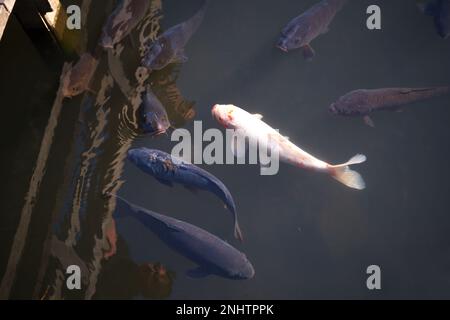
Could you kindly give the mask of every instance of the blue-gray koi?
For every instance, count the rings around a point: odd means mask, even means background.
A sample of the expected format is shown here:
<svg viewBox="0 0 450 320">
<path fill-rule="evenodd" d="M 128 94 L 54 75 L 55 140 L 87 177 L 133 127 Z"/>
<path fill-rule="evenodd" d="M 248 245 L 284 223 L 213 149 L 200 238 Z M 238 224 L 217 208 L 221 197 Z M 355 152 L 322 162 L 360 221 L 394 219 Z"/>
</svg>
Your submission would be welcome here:
<svg viewBox="0 0 450 320">
<path fill-rule="evenodd" d="M 208 172 L 192 164 L 186 162 L 181 159 L 174 157 L 167 153 L 159 150 L 144 148 L 138 148 L 134 149 L 130 149 L 127 156 L 130 161 L 143 171 L 157 179 L 159 182 L 172 187 L 174 183 L 178 183 L 191 190 L 197 190 L 197 189 L 209 191 L 213 193 L 221 199 L 233 215 L 234 223 L 234 236 L 242 242 L 243 237 L 238 222 L 236 208 L 234 201 L 227 187 L 217 178 Z"/>
<path fill-rule="evenodd" d="M 193 225 L 164 215 L 159 214 L 132 204 L 118 196 L 113 196 L 117 198 L 116 206 L 115 217 L 121 217 L 129 215 L 135 218 L 152 231 L 167 245 L 172 249 L 194 262 L 199 266 L 195 269 L 187 271 L 187 275 L 194 278 L 201 278 L 212 274 L 226 278 L 240 280 L 253 278 L 255 272 L 253 266 L 244 254 L 226 242 L 205 230 Z"/>
<path fill-rule="evenodd" d="M 172 27 L 163 33 L 154 41 L 150 44 L 146 53 L 142 60 L 142 65 L 150 70 L 160 70 L 162 69 L 171 63 L 185 63 L 188 59 L 183 51 L 188 42 L 200 25 L 203 19 L 207 6 L 207 2 L 206 0 L 201 9 L 192 17 L 188 20 Z"/>
<path fill-rule="evenodd" d="M 419 5 L 419 7 L 423 13 L 433 17 L 436 29 L 438 33 L 442 38 L 447 39 L 450 35 L 450 0 L 432 0 Z"/>
<path fill-rule="evenodd" d="M 142 101 L 139 107 L 139 114 L 140 118 L 139 121 L 140 126 L 144 133 L 154 135 L 159 135 L 165 133 L 171 125 L 170 124 L 167 113 L 164 107 L 160 101 L 151 90 L 148 88 L 142 93 L 141 97 Z"/>
<path fill-rule="evenodd" d="M 300 48 L 305 59 L 309 60 L 312 59 L 315 54 L 314 49 L 310 46 L 310 42 L 320 35 L 327 32 L 330 24 L 339 10 L 340 10 L 347 0 L 322 0 L 297 17 L 291 20 L 283 30 L 276 46 L 283 51 L 287 52 L 291 50 Z"/>
</svg>

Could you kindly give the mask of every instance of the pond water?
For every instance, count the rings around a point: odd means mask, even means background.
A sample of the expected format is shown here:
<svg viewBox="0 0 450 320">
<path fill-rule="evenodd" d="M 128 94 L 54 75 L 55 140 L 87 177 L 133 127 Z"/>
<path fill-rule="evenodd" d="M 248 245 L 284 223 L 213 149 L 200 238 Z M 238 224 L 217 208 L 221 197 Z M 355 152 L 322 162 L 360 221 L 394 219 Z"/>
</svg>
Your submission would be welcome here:
<svg viewBox="0 0 450 320">
<path fill-rule="evenodd" d="M 340 96 L 354 89 L 366 88 L 439 86 L 450 84 L 450 42 L 437 36 L 431 18 L 422 14 L 411 0 L 375 1 L 382 8 L 382 30 L 366 29 L 366 9 L 373 1 L 349 1 L 337 15 L 328 32 L 311 43 L 317 54 L 312 61 L 305 61 L 299 50 L 285 53 L 275 47 L 281 29 L 291 19 L 313 5 L 316 1 L 210 0 L 203 22 L 186 47 L 187 62 L 180 66 L 170 66 L 145 78 L 136 75 L 141 35 L 155 38 L 159 25 L 164 30 L 192 16 L 202 5 L 202 0 L 166 1 L 153 1 L 152 11 L 145 20 L 152 28 L 139 27 L 131 34 L 135 41 L 123 40 L 123 50 L 99 54 L 99 64 L 92 83 L 94 93 L 54 102 L 44 138 L 51 150 L 40 150 L 34 169 L 35 178 L 21 177 L 29 197 L 16 196 L 20 202 L 4 221 L 14 231 L 2 247 L 2 297 L 39 298 L 156 298 L 187 299 L 450 298 L 450 204 L 448 199 L 450 119 L 449 95 L 406 106 L 402 112 L 381 112 L 371 115 L 376 128 L 365 125 L 361 118 L 339 117 L 328 113 L 328 106 Z M 278 175 L 261 176 L 256 165 L 199 165 L 223 181 L 233 195 L 245 241 L 241 244 L 233 238 L 231 221 L 220 200 L 208 192 L 192 193 L 180 186 L 169 188 L 143 173 L 124 158 L 129 147 L 147 147 L 170 152 L 175 143 L 166 135 L 151 137 L 142 135 L 137 128 L 133 96 L 144 82 L 152 84 L 175 126 L 193 131 L 193 120 L 201 120 L 204 129 L 221 127 L 211 116 L 211 108 L 215 103 L 233 104 L 264 116 L 264 120 L 300 147 L 328 163 L 341 163 L 358 153 L 366 154 L 368 161 L 354 168 L 364 177 L 367 188 L 361 191 L 349 189 L 327 176 L 281 163 Z M 196 265 L 170 249 L 149 230 L 132 218 L 112 220 L 114 201 L 101 198 L 103 191 L 116 192 L 129 201 L 149 209 L 196 225 L 222 238 L 246 254 L 257 272 L 252 280 L 235 281 L 212 276 L 195 280 L 184 273 Z M 90 21 L 86 50 L 94 51 L 101 24 L 112 8 L 112 1 L 96 2 L 89 9 Z M 71 264 L 80 264 L 83 276 L 83 290 L 71 292 L 65 288 L 65 267 Z M 366 286 L 367 266 L 379 265 L 382 273 L 382 290 L 369 291 Z M 53 120 L 55 129 L 47 134 Z M 47 110 L 52 102 L 45 102 Z"/>
</svg>

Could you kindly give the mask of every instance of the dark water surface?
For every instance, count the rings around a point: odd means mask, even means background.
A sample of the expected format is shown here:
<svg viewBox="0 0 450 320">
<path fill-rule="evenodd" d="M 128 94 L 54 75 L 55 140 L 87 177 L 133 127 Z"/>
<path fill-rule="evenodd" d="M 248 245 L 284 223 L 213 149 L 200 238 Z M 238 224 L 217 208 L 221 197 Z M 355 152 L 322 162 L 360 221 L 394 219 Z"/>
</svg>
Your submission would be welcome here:
<svg viewBox="0 0 450 320">
<path fill-rule="evenodd" d="M 327 113 L 329 104 L 348 91 L 361 88 L 398 87 L 419 87 L 450 84 L 450 42 L 437 37 L 431 18 L 421 14 L 412 0 L 378 1 L 350 1 L 336 17 L 328 33 L 311 42 L 317 54 L 311 62 L 304 61 L 299 50 L 285 54 L 274 47 L 280 30 L 292 18 L 317 1 L 216 0 L 210 2 L 203 23 L 186 48 L 189 61 L 180 68 L 173 67 L 149 76 L 158 88 L 159 98 L 173 101 L 165 104 L 176 124 L 192 130 L 193 122 L 183 120 L 195 100 L 196 120 L 202 120 L 204 129 L 219 126 L 211 117 L 211 106 L 216 103 L 231 103 L 264 116 L 264 120 L 305 150 L 329 163 L 342 163 L 358 152 L 367 155 L 369 161 L 356 167 L 366 181 L 367 189 L 355 192 L 326 176 L 282 164 L 276 176 L 259 176 L 259 167 L 248 165 L 222 165 L 202 166 L 224 182 L 234 196 L 245 241 L 241 245 L 233 238 L 230 217 L 217 198 L 205 191 L 195 195 L 181 187 L 168 188 L 140 171 L 123 157 L 130 146 L 145 146 L 170 152 L 175 143 L 165 136 L 154 138 L 138 136 L 133 119 L 133 103 L 128 102 L 110 70 L 122 66 L 133 88 L 139 86 L 133 76 L 138 63 L 127 41 L 121 59 L 110 62 L 104 53 L 95 77 L 96 91 L 104 81 L 109 101 L 87 94 L 64 102 L 38 195 L 31 213 L 30 230 L 20 238 L 16 231 L 31 173 L 22 169 L 18 178 L 23 187 L 3 192 L 13 203 L 3 207 L 2 225 L 7 229 L 1 248 L 1 272 L 7 274 L 15 235 L 26 243 L 16 269 L 2 280 L 2 297 L 39 298 L 143 298 L 203 299 L 426 298 L 450 298 L 450 206 L 448 196 L 450 176 L 448 142 L 450 138 L 450 100 L 448 96 L 406 106 L 403 113 L 387 112 L 372 115 L 377 128 L 369 128 L 358 118 L 340 118 Z M 219 236 L 246 253 L 256 270 L 255 278 L 245 281 L 232 281 L 212 276 L 202 279 L 189 279 L 184 273 L 195 265 L 172 251 L 135 220 L 127 218 L 114 223 L 111 216 L 114 205 L 99 196 L 106 190 L 117 190 L 120 195 L 141 206 L 197 225 Z M 193 15 L 201 5 L 201 0 L 165 0 L 163 4 L 161 26 L 165 29 Z M 81 264 L 86 276 L 80 293 L 64 290 L 65 264 Z M 370 31 L 366 28 L 366 7 L 376 3 L 382 8 L 382 30 Z M 373 264 L 380 265 L 382 273 L 382 291 L 368 291 L 366 268 Z M 6 155 L 8 168 L 17 171 L 23 139 Z M 169 270 L 162 280 L 148 275 L 148 263 L 160 263 Z M 107 10 L 97 2 L 91 12 L 107 14 Z M 146 293 L 139 287 L 143 282 L 148 283 Z M 49 110 L 51 102 L 44 102 L 43 109 Z"/>
</svg>

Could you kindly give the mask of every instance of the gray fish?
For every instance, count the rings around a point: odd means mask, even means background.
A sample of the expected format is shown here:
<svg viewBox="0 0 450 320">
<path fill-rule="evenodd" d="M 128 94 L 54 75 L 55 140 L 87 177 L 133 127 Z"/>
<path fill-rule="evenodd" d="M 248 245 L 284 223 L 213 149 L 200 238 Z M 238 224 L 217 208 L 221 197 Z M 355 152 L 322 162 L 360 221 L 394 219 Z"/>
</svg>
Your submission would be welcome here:
<svg viewBox="0 0 450 320">
<path fill-rule="evenodd" d="M 208 1 L 205 1 L 201 9 L 192 17 L 186 21 L 170 28 L 159 36 L 155 41 L 151 43 L 145 55 L 142 60 L 142 65 L 150 70 L 160 70 L 162 69 L 171 63 L 185 63 L 188 59 L 184 52 L 185 46 L 201 24 L 205 13 Z"/>
<path fill-rule="evenodd" d="M 106 49 L 108 48 L 112 48 L 130 34 L 131 31 L 141 22 L 150 6 L 151 2 L 150 0 L 121 0 L 117 7 L 109 17 L 103 28 L 100 42 L 100 46 Z"/>
<path fill-rule="evenodd" d="M 166 110 L 160 101 L 150 89 L 151 88 L 146 88 L 148 89 L 141 94 L 142 102 L 139 108 L 139 115 L 140 117 L 139 122 L 140 126 L 144 133 L 154 135 L 159 135 L 164 133 L 171 127 Z"/>
<path fill-rule="evenodd" d="M 302 14 L 291 20 L 283 30 L 277 44 L 278 48 L 285 52 L 295 49 L 300 48 L 305 59 L 309 60 L 312 59 L 315 54 L 314 49 L 310 46 L 310 42 L 322 34 L 326 33 L 330 24 L 339 10 L 340 10 L 347 0 L 323 0 L 313 6 Z"/>
<path fill-rule="evenodd" d="M 238 222 L 236 208 L 232 195 L 226 186 L 216 177 L 210 173 L 190 163 L 184 161 L 160 150 L 150 149 L 142 147 L 143 148 L 130 149 L 127 154 L 127 158 L 135 165 L 144 172 L 156 178 L 159 182 L 168 186 L 172 187 L 174 183 L 178 183 L 193 191 L 200 190 L 210 191 L 221 199 L 225 204 L 227 209 L 232 213 L 234 221 L 234 233 L 236 238 L 242 241 L 243 237 Z"/>
<path fill-rule="evenodd" d="M 334 114 L 346 116 L 363 116 L 366 124 L 370 126 L 374 127 L 374 123 L 369 116 L 370 112 L 381 110 L 391 110 L 398 111 L 404 105 L 449 93 L 450 93 L 450 87 L 429 87 L 427 88 L 393 88 L 371 89 L 361 89 L 352 91 L 342 96 L 335 102 L 329 106 L 329 110 Z"/>
<path fill-rule="evenodd" d="M 132 204 L 118 196 L 113 196 L 117 198 L 116 217 L 123 216 L 127 214 L 135 218 L 152 231 L 167 245 L 172 249 L 187 258 L 196 263 L 198 267 L 187 272 L 190 277 L 201 278 L 212 274 L 226 278 L 239 280 L 240 279 L 249 279 L 253 277 L 255 272 L 253 266 L 244 254 L 216 236 L 200 228 L 188 223 L 166 216 L 162 215 Z"/>
<path fill-rule="evenodd" d="M 450 35 L 450 0 L 432 0 L 419 5 L 422 12 L 433 17 L 436 29 L 438 33 L 442 38 L 447 39 Z"/>
</svg>

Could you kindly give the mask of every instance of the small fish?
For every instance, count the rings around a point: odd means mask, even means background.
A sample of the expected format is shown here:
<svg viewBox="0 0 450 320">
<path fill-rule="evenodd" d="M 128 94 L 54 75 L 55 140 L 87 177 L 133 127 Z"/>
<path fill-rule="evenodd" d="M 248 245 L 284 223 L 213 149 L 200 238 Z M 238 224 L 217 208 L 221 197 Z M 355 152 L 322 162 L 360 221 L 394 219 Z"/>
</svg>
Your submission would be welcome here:
<svg viewBox="0 0 450 320">
<path fill-rule="evenodd" d="M 102 30 L 102 33 L 99 45 L 105 49 L 112 48 L 130 34 L 131 31 L 141 22 L 149 8 L 151 1 L 149 0 L 121 0 L 114 11 L 109 17 Z"/>
<path fill-rule="evenodd" d="M 323 0 L 316 4 L 306 11 L 289 22 L 286 27 L 282 30 L 280 39 L 278 40 L 277 47 L 285 52 L 295 49 L 300 48 L 305 59 L 309 60 L 313 58 L 315 54 L 314 49 L 310 46 L 310 42 L 322 34 L 326 33 L 330 24 L 339 10 L 340 10 L 347 0 Z"/>
<path fill-rule="evenodd" d="M 90 53 L 83 53 L 77 63 L 70 69 L 65 77 L 63 84 L 62 92 L 64 97 L 68 97 L 70 98 L 78 95 L 86 91 L 91 91 L 88 86 L 98 64 L 98 60 L 93 57 Z"/>
<path fill-rule="evenodd" d="M 140 125 L 143 132 L 147 134 L 158 135 L 165 133 L 171 126 L 168 117 L 167 113 L 164 107 L 160 101 L 152 91 L 148 87 L 147 90 L 143 92 L 141 96 L 142 102 L 139 107 Z"/>
<path fill-rule="evenodd" d="M 447 39 L 450 35 L 450 0 L 432 0 L 418 5 L 423 13 L 433 17 L 436 29 L 438 33 L 442 38 Z"/>
<path fill-rule="evenodd" d="M 358 154 L 345 163 L 336 165 L 332 165 L 318 159 L 304 151 L 289 140 L 289 138 L 283 136 L 277 131 L 261 120 L 262 116 L 259 114 L 251 114 L 244 110 L 233 105 L 214 105 L 212 109 L 212 114 L 215 119 L 226 128 L 237 130 L 251 141 L 256 141 L 259 148 L 272 151 L 277 150 L 279 155 L 279 159 L 292 165 L 310 170 L 327 173 L 340 182 L 349 187 L 360 190 L 365 188 L 365 184 L 360 174 L 350 169 L 350 165 L 358 164 L 367 161 L 364 155 Z"/>
<path fill-rule="evenodd" d="M 142 61 L 142 65 L 150 70 L 160 70 L 162 69 L 171 63 L 185 63 L 188 59 L 185 54 L 184 51 L 185 46 L 201 24 L 205 13 L 208 1 L 205 2 L 201 9 L 192 17 L 186 21 L 170 28 L 159 36 L 155 41 L 151 43 Z"/>
<path fill-rule="evenodd" d="M 368 125 L 374 127 L 374 123 L 369 116 L 370 112 L 381 110 L 390 110 L 399 111 L 401 106 L 411 103 L 450 93 L 450 87 L 430 87 L 426 88 L 392 88 L 370 89 L 360 89 L 352 91 L 342 96 L 329 106 L 329 111 L 334 114 L 346 116 L 363 116 L 364 122 Z"/>
<path fill-rule="evenodd" d="M 222 200 L 229 211 L 233 214 L 234 224 L 234 236 L 242 242 L 243 237 L 239 226 L 235 204 L 230 192 L 224 184 L 217 178 L 208 172 L 192 164 L 186 162 L 181 159 L 176 158 L 165 152 L 158 150 L 143 148 L 137 148 L 128 150 L 128 159 L 139 168 L 146 173 L 151 175 L 161 183 L 172 187 L 174 183 L 178 183 L 184 186 L 188 189 L 194 191 L 198 189 L 212 192 Z"/>
<path fill-rule="evenodd" d="M 224 241 L 212 234 L 200 228 L 188 223 L 166 216 L 162 215 L 132 204 L 118 196 L 114 196 L 117 198 L 116 213 L 116 217 L 129 215 L 135 218 L 155 233 L 170 248 L 196 263 L 198 267 L 187 272 L 188 276 L 195 278 L 201 278 L 212 274 L 226 278 L 240 280 L 253 278 L 255 272 L 253 266 L 244 254 Z"/>
</svg>

